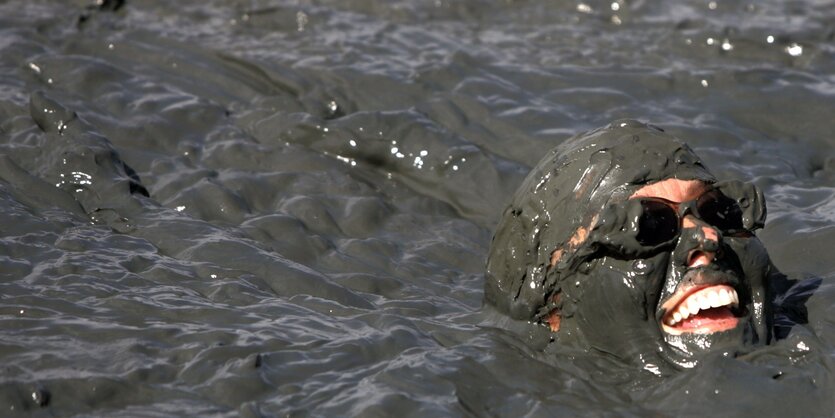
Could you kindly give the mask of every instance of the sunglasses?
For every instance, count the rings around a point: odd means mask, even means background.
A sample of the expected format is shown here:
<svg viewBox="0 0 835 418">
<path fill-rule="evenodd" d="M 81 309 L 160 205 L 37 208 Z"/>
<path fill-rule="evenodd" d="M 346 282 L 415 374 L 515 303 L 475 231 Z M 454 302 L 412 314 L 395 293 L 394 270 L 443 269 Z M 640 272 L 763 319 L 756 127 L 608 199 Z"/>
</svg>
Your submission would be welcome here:
<svg viewBox="0 0 835 418">
<path fill-rule="evenodd" d="M 683 218 L 687 213 L 691 213 L 696 217 L 719 230 L 724 234 L 730 235 L 748 231 L 744 227 L 742 210 L 736 201 L 715 190 L 711 190 L 701 195 L 698 199 L 689 202 L 675 203 L 657 198 L 643 198 L 637 199 L 640 203 L 642 211 L 638 221 L 638 230 L 636 236 L 638 243 L 645 246 L 656 246 L 670 241 L 677 237 L 680 232 Z"/>
<path fill-rule="evenodd" d="M 678 203 L 658 198 L 647 197 L 632 199 L 608 207 L 598 225 L 602 227 L 600 242 L 617 249 L 622 253 L 631 253 L 630 248 L 636 248 L 635 244 L 644 250 L 652 250 L 671 244 L 681 233 L 683 220 L 686 215 L 691 214 L 719 231 L 726 236 L 748 234 L 764 225 L 766 212 L 762 192 L 754 185 L 737 181 L 717 183 L 710 189 L 694 200 Z M 612 231 L 605 234 L 603 230 Z"/>
</svg>

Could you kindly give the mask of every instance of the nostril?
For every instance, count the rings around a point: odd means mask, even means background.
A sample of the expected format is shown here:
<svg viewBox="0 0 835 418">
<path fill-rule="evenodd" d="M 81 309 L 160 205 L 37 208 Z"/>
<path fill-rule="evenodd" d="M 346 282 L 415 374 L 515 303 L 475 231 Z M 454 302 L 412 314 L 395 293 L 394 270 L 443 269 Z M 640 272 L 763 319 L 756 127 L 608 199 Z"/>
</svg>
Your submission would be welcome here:
<svg viewBox="0 0 835 418">
<path fill-rule="evenodd" d="M 689 254 L 687 262 L 688 267 L 693 268 L 701 266 L 710 264 L 714 257 L 714 253 L 698 250 L 694 250 Z"/>
</svg>

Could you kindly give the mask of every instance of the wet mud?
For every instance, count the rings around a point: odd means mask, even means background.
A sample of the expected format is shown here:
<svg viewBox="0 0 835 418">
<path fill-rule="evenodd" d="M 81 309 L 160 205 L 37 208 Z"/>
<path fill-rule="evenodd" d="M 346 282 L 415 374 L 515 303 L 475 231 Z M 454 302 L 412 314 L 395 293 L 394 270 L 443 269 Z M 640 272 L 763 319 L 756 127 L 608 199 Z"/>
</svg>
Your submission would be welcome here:
<svg viewBox="0 0 835 418">
<path fill-rule="evenodd" d="M 601 415 L 634 416 L 833 416 L 835 380 L 835 262 L 829 253 L 835 239 L 835 162 L 833 5 L 826 2 L 491 2 L 348 1 L 157 2 L 13 1 L 0 4 L 0 384 L 0 416 L 136 415 L 147 416 L 578 416 Z M 767 220 L 756 236 L 782 278 L 773 282 L 773 338 L 731 355 L 710 351 L 700 356 L 697 368 L 673 365 L 659 377 L 640 340 L 608 350 L 563 343 L 536 320 L 546 302 L 512 304 L 491 294 L 488 255 L 504 210 L 537 163 L 573 136 L 625 118 L 648 121 L 688 144 L 716 180 L 738 180 L 756 185 L 767 203 Z M 612 161 L 593 156 L 576 193 L 587 196 L 603 180 Z M 537 269 L 570 234 L 546 237 L 530 269 Z M 584 212 L 572 210 L 549 223 L 562 232 L 582 224 Z M 708 176 L 692 159 L 690 177 Z M 611 296 L 600 286 L 598 300 Z"/>
</svg>

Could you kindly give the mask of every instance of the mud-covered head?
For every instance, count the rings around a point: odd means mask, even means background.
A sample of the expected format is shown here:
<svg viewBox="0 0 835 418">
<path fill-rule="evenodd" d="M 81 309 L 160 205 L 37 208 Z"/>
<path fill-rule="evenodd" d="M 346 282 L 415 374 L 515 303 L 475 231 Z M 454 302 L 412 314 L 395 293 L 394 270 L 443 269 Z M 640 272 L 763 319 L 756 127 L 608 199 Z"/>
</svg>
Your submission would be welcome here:
<svg viewBox="0 0 835 418">
<path fill-rule="evenodd" d="M 554 149 L 534 168 L 516 192 L 497 227 L 488 258 L 484 300 L 513 318 L 538 322 L 550 327 L 559 343 L 577 344 L 641 363 L 647 370 L 656 371 L 668 364 L 691 367 L 702 353 L 719 351 L 734 354 L 752 345 L 766 343 L 770 337 L 770 313 L 765 283 L 772 269 L 767 253 L 752 231 L 764 225 L 765 205 L 761 192 L 749 183 L 717 181 L 688 146 L 658 128 L 632 120 L 619 120 L 603 128 L 574 137 Z"/>
</svg>

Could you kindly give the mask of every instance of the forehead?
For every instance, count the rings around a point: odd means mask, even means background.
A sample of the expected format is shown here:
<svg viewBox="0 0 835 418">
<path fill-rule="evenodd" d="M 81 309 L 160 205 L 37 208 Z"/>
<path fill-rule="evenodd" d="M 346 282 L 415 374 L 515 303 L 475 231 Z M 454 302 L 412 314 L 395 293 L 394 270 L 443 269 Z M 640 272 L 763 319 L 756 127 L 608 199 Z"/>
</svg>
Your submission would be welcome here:
<svg viewBox="0 0 835 418">
<path fill-rule="evenodd" d="M 659 198 L 678 203 L 684 202 L 695 199 L 700 196 L 709 189 L 710 185 L 704 181 L 698 180 L 683 180 L 670 178 L 643 186 L 631 195 L 630 199 L 645 197 Z"/>
</svg>

